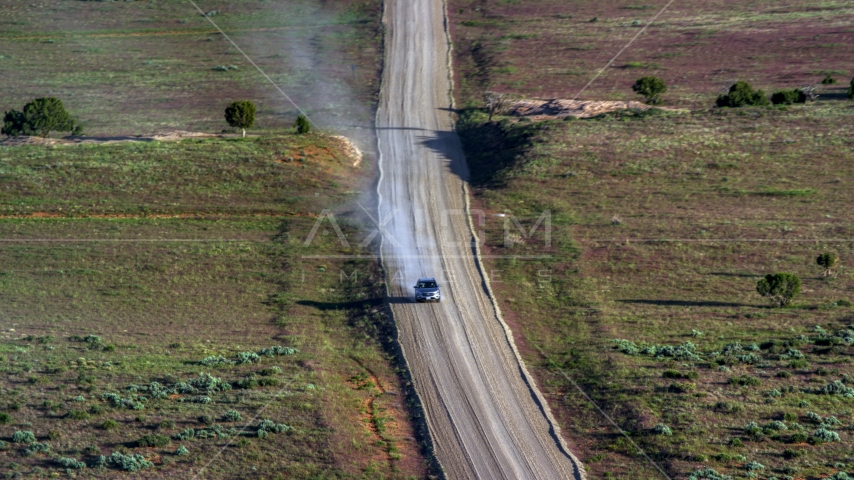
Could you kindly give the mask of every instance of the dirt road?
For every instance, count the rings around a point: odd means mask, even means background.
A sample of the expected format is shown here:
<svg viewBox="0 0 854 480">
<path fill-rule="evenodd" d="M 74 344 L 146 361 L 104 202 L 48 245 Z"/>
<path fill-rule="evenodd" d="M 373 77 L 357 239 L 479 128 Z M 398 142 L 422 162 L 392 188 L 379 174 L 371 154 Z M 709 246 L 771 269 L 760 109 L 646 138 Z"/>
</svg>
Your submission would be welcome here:
<svg viewBox="0 0 854 480">
<path fill-rule="evenodd" d="M 521 363 L 507 329 L 493 305 L 472 249 L 473 232 L 468 220 L 464 180 L 468 174 L 452 121 L 448 41 L 444 25 L 444 5 L 436 0 L 390 0 L 386 2 L 386 60 L 377 122 L 381 168 L 379 220 L 384 229 L 382 252 L 401 343 L 426 413 L 437 456 L 449 479 L 544 479 L 583 478 L 583 470 L 562 442 L 546 404 Z M 422 276 L 436 277 L 443 285 L 443 302 L 435 304 L 413 304 L 413 284 Z"/>
</svg>

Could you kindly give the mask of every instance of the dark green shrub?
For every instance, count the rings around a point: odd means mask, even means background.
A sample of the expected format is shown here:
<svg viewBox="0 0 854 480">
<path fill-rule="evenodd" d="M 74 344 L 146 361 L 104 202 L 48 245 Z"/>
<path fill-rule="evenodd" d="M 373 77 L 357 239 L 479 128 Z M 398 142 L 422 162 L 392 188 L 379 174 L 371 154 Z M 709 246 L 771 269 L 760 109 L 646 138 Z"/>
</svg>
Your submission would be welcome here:
<svg viewBox="0 0 854 480">
<path fill-rule="evenodd" d="M 692 370 L 683 374 L 683 378 L 687 379 L 694 380 L 699 378 L 699 374 L 696 370 Z"/>
<path fill-rule="evenodd" d="M 662 377 L 665 378 L 671 378 L 669 379 L 677 378 L 681 378 L 682 376 L 680 372 L 676 370 L 670 369 L 663 371 L 662 373 Z"/>
<path fill-rule="evenodd" d="M 849 87 L 847 93 L 847 97 L 850 99 L 854 99 L 854 79 L 853 77 L 849 85 Z"/>
<path fill-rule="evenodd" d="M 41 97 L 26 104 L 22 112 L 13 110 L 5 112 L 4 125 L 0 133 L 11 136 L 22 135 L 36 135 L 47 137 L 51 131 L 71 132 L 75 134 L 80 134 L 80 126 L 76 126 L 60 100 L 54 97 Z"/>
<path fill-rule="evenodd" d="M 91 405 L 89 409 L 89 413 L 93 415 L 97 415 L 103 413 L 104 411 L 104 407 L 100 405 L 96 404 L 92 405 Z"/>
<path fill-rule="evenodd" d="M 8 413 L 2 412 L 0 412 L 0 424 L 6 424 L 10 422 L 11 421 L 11 417 Z"/>
<path fill-rule="evenodd" d="M 783 458 L 788 459 L 788 460 L 797 458 L 803 455 L 803 451 L 799 450 L 795 450 L 790 448 L 788 448 L 784 450 L 782 454 Z"/>
<path fill-rule="evenodd" d="M 282 369 L 276 366 L 272 367 L 263 369 L 259 372 L 258 373 L 263 376 L 268 376 L 277 375 L 281 373 Z"/>
<path fill-rule="evenodd" d="M 231 127 L 241 129 L 243 133 L 243 137 L 245 137 L 245 129 L 253 126 L 255 120 L 256 108 L 252 101 L 245 100 L 232 102 L 225 110 L 225 118 Z"/>
<path fill-rule="evenodd" d="M 297 134 L 305 134 L 310 133 L 311 129 L 311 125 L 309 121 L 305 115 L 301 114 L 297 117 L 295 122 L 295 126 Z"/>
<path fill-rule="evenodd" d="M 799 369 L 803 369 L 808 368 L 810 364 L 807 360 L 803 359 L 797 359 L 789 362 L 789 366 L 790 368 Z"/>
<path fill-rule="evenodd" d="M 803 91 L 799 89 L 795 89 L 791 90 L 781 90 L 773 93 L 771 97 L 771 102 L 775 105 L 791 105 L 797 103 L 806 103 L 807 97 Z"/>
<path fill-rule="evenodd" d="M 90 445 L 86 447 L 85 447 L 83 451 L 85 454 L 94 456 L 95 455 L 100 455 L 100 449 L 98 446 L 94 445 Z"/>
<path fill-rule="evenodd" d="M 793 375 L 790 372 L 786 371 L 780 371 L 775 374 L 776 377 L 785 378 L 789 378 Z"/>
<path fill-rule="evenodd" d="M 801 432 L 796 432 L 790 436 L 789 441 L 791 443 L 802 443 L 806 442 L 808 437 L 805 433 Z"/>
<path fill-rule="evenodd" d="M 136 447 L 162 447 L 168 445 L 171 441 L 169 437 L 163 435 L 149 434 L 143 436 L 136 441 Z"/>
<path fill-rule="evenodd" d="M 212 416 L 208 415 L 203 415 L 199 417 L 198 416 L 198 421 L 203 424 L 208 425 L 212 425 L 215 423 L 215 419 Z"/>
<path fill-rule="evenodd" d="M 837 83 L 835 79 L 829 74 L 826 75 L 826 76 L 821 82 L 822 85 L 828 85 L 835 84 Z"/>
<path fill-rule="evenodd" d="M 253 377 L 245 377 L 245 378 L 238 380 L 235 384 L 236 387 L 240 389 L 250 389 L 258 387 L 258 380 Z"/>
<path fill-rule="evenodd" d="M 741 403 L 737 402 L 719 401 L 713 407 L 714 410 L 723 413 L 739 413 L 743 412 L 745 408 Z"/>
<path fill-rule="evenodd" d="M 796 413 L 792 412 L 785 412 L 783 415 L 783 420 L 790 422 L 795 421 L 798 419 L 798 415 Z"/>
<path fill-rule="evenodd" d="M 171 420 L 165 420 L 160 423 L 159 428 L 161 429 L 168 430 L 173 429 L 177 426 L 176 425 L 175 421 Z"/>
<path fill-rule="evenodd" d="M 262 387 L 274 387 L 279 385 L 280 383 L 279 379 L 275 378 L 267 377 L 263 378 L 261 378 L 257 380 L 258 385 Z"/>
<path fill-rule="evenodd" d="M 251 446 L 252 442 L 246 438 L 242 438 L 234 445 L 238 448 L 246 448 Z"/>
<path fill-rule="evenodd" d="M 100 424 L 100 428 L 104 430 L 113 430 L 118 429 L 120 425 L 117 421 L 110 419 L 104 421 Z"/>
<path fill-rule="evenodd" d="M 79 410 L 70 410 L 64 417 L 74 420 L 86 420 L 90 418 L 90 416 L 87 412 Z"/>
<path fill-rule="evenodd" d="M 758 281 L 756 287 L 757 292 L 762 296 L 768 298 L 776 307 L 783 307 L 789 304 L 793 298 L 799 294 L 801 285 L 800 279 L 796 275 L 788 273 L 778 273 L 776 274 L 768 274 L 765 278 Z"/>
<path fill-rule="evenodd" d="M 731 86 L 727 94 L 719 96 L 716 102 L 717 107 L 732 107 L 755 106 L 767 106 L 771 104 L 762 90 L 754 90 L 746 81 L 739 81 Z"/>
<path fill-rule="evenodd" d="M 661 102 L 661 95 L 667 91 L 666 83 L 660 78 L 653 76 L 646 76 L 636 80 L 632 88 L 634 92 L 644 97 L 646 103 L 651 104 L 657 104 Z"/>
</svg>

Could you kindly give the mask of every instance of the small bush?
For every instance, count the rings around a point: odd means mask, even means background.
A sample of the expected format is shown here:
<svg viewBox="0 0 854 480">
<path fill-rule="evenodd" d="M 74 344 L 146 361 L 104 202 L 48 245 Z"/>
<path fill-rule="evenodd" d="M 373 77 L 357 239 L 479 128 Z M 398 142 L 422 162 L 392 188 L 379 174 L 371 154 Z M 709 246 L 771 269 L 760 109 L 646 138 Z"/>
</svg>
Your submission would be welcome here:
<svg viewBox="0 0 854 480">
<path fill-rule="evenodd" d="M 796 432 L 790 436 L 789 441 L 791 443 L 802 443 L 806 442 L 808 438 L 806 434 L 802 432 Z"/>
<path fill-rule="evenodd" d="M 663 371 L 662 376 L 664 378 L 681 378 L 682 376 L 680 372 L 676 370 L 670 369 Z"/>
<path fill-rule="evenodd" d="M 796 275 L 788 273 L 779 273 L 775 274 L 768 274 L 765 278 L 758 281 L 756 287 L 757 292 L 762 296 L 768 298 L 774 306 L 781 307 L 787 306 L 800 292 L 801 284 L 800 280 Z"/>
<path fill-rule="evenodd" d="M 763 429 L 754 421 L 750 421 L 744 428 L 744 432 L 747 434 L 752 435 L 762 434 Z"/>
<path fill-rule="evenodd" d="M 687 480 L 732 480 L 731 476 L 720 474 L 715 470 L 710 468 L 705 468 L 696 471 L 692 473 L 688 476 Z"/>
<path fill-rule="evenodd" d="M 771 97 L 771 102 L 775 105 L 791 105 L 797 103 L 806 103 L 807 97 L 803 91 L 799 89 L 795 89 L 791 90 L 781 90 L 773 93 Z"/>
<path fill-rule="evenodd" d="M 189 440 L 195 437 L 195 429 L 191 428 L 188 428 L 174 435 L 173 437 L 175 440 L 184 441 Z"/>
<path fill-rule="evenodd" d="M 854 78 L 853 77 L 850 83 L 847 93 L 848 100 L 849 99 L 854 99 Z"/>
<path fill-rule="evenodd" d="M 171 420 L 164 420 L 159 424 L 159 428 L 161 429 L 168 430 L 173 429 L 177 426 L 176 425 L 175 421 Z"/>
<path fill-rule="evenodd" d="M 799 450 L 794 450 L 790 448 L 788 448 L 784 450 L 782 454 L 783 458 L 788 459 L 794 459 L 799 457 L 803 455 L 803 451 Z"/>
<path fill-rule="evenodd" d="M 799 369 L 803 369 L 808 368 L 810 364 L 807 360 L 803 359 L 797 359 L 789 362 L 789 366 L 790 368 Z"/>
<path fill-rule="evenodd" d="M 51 449 L 50 445 L 47 442 L 43 443 L 35 442 L 30 444 L 29 444 L 28 448 L 25 449 L 24 454 L 26 456 L 31 456 L 40 453 L 46 453 L 44 454 L 50 453 Z"/>
<path fill-rule="evenodd" d="M 734 447 L 742 447 L 743 445 L 743 441 L 742 443 L 741 439 L 737 438 L 733 437 L 735 438 L 731 438 L 729 442 L 728 441 L 729 446 Z"/>
<path fill-rule="evenodd" d="M 12 437 L 12 442 L 16 443 L 31 444 L 36 443 L 36 437 L 32 431 L 25 431 L 19 430 L 15 431 Z"/>
<path fill-rule="evenodd" d="M 671 436 L 673 434 L 671 428 L 666 425 L 662 423 L 658 423 L 653 429 L 653 431 L 656 435 Z"/>
<path fill-rule="evenodd" d="M 74 122 L 60 100 L 54 97 L 41 97 L 26 104 L 22 111 L 11 110 L 6 112 L 3 119 L 3 126 L 0 133 L 11 136 L 24 135 L 38 135 L 46 138 L 51 131 L 70 132 L 74 134 L 80 133 L 80 126 L 75 126 Z"/>
<path fill-rule="evenodd" d="M 7 413 L 3 412 L 0 412 L 0 424 L 6 424 L 10 423 L 11 419 L 11 415 Z"/>
<path fill-rule="evenodd" d="M 820 424 L 823 422 L 823 418 L 819 415 L 814 412 L 810 411 L 808 411 L 805 416 L 806 416 L 807 420 L 811 422 L 816 424 Z"/>
<path fill-rule="evenodd" d="M 829 252 L 825 252 L 816 257 L 816 264 L 822 268 L 822 277 L 827 278 L 833 276 L 833 269 L 837 267 L 838 263 L 838 257 L 835 253 Z"/>
<path fill-rule="evenodd" d="M 795 421 L 798 419 L 798 415 L 796 413 L 790 412 L 785 412 L 783 415 L 783 420 L 790 422 Z"/>
<path fill-rule="evenodd" d="M 259 355 L 271 357 L 274 356 L 281 356 L 292 355 L 299 352 L 299 350 L 290 347 L 275 346 L 263 348 L 259 351 Z"/>
<path fill-rule="evenodd" d="M 120 425 L 117 421 L 110 419 L 104 421 L 100 424 L 100 428 L 104 430 L 113 430 L 118 429 Z"/>
<path fill-rule="evenodd" d="M 824 428 L 820 428 L 813 433 L 812 439 L 817 439 L 823 442 L 836 442 L 840 441 L 839 434 L 830 430 Z"/>
<path fill-rule="evenodd" d="M 145 435 L 140 438 L 135 442 L 137 447 L 162 447 L 172 442 L 169 437 L 163 435 L 149 434 L 150 435 Z"/>
<path fill-rule="evenodd" d="M 253 352 L 241 352 L 237 354 L 238 359 L 236 363 L 240 364 L 253 363 L 257 363 L 261 361 L 259 355 Z"/>
<path fill-rule="evenodd" d="M 836 80 L 829 74 L 828 74 L 822 79 L 821 84 L 824 85 L 828 85 L 835 84 Z"/>
<path fill-rule="evenodd" d="M 311 129 L 311 125 L 309 121 L 305 115 L 301 114 L 297 117 L 295 122 L 295 126 L 297 134 L 305 134 L 310 133 Z"/>
<path fill-rule="evenodd" d="M 755 461 L 751 461 L 745 465 L 745 469 L 749 471 L 760 471 L 765 469 L 765 466 Z"/>
<path fill-rule="evenodd" d="M 107 466 L 121 469 L 125 471 L 134 472 L 149 468 L 154 467 L 153 463 L 145 459 L 142 455 L 136 454 L 132 454 L 126 455 L 118 452 L 114 452 L 109 456 L 100 456 L 97 462 L 97 466 Z"/>
<path fill-rule="evenodd" d="M 732 377 L 727 380 L 730 385 L 745 386 L 760 386 L 762 381 L 758 378 L 747 375 L 743 375 L 736 377 Z"/>
<path fill-rule="evenodd" d="M 208 366 L 218 366 L 223 365 L 234 364 L 235 362 L 227 359 L 221 355 L 211 356 L 206 357 L 199 362 L 201 365 Z"/>
<path fill-rule="evenodd" d="M 771 104 L 762 90 L 754 90 L 750 84 L 743 81 L 739 81 L 731 86 L 727 94 L 719 96 L 715 103 L 719 107 L 726 107 L 761 106 L 767 106 Z"/>
<path fill-rule="evenodd" d="M 265 377 L 266 378 L 261 378 L 257 380 L 258 385 L 261 387 L 274 387 L 279 385 L 280 383 L 279 379 L 275 378 Z"/>
<path fill-rule="evenodd" d="M 776 373 L 775 376 L 781 378 L 791 378 L 792 376 L 792 374 L 790 372 L 786 371 L 780 371 Z"/>
<path fill-rule="evenodd" d="M 87 412 L 79 410 L 70 410 L 64 417 L 75 420 L 86 420 L 90 418 L 90 416 Z"/>
<path fill-rule="evenodd" d="M 227 422 L 237 422 L 242 420 L 242 417 L 240 413 L 234 410 L 227 410 L 222 417 L 222 421 Z"/>
<path fill-rule="evenodd" d="M 277 367 L 278 366 L 274 366 L 272 367 L 263 369 L 259 372 L 258 373 L 263 376 L 268 376 L 277 375 L 281 373 L 282 372 L 281 368 Z"/>
<path fill-rule="evenodd" d="M 61 466 L 65 468 L 76 469 L 85 469 L 86 467 L 85 463 L 74 458 L 60 457 L 57 461 Z"/>
<path fill-rule="evenodd" d="M 719 401 L 714 405 L 713 410 L 723 413 L 739 413 L 743 412 L 745 408 L 741 403 L 735 402 Z"/>
<path fill-rule="evenodd" d="M 175 450 L 174 454 L 177 456 L 185 456 L 189 454 L 189 451 L 185 446 L 181 445 Z"/>
</svg>

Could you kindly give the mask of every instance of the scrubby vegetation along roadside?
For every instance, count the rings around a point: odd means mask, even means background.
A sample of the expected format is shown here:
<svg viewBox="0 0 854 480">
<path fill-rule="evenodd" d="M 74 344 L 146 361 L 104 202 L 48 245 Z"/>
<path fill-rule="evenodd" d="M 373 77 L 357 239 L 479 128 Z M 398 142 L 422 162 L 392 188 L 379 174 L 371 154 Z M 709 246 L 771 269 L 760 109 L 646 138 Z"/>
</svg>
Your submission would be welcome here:
<svg viewBox="0 0 854 480">
<path fill-rule="evenodd" d="M 357 251 L 321 234 L 309 249 L 302 246 L 321 208 L 340 207 L 367 185 L 367 170 L 354 168 L 337 146 L 312 133 L 245 140 L 190 140 L 167 144 L 124 144 L 54 148 L 29 146 L 0 149 L 5 212 L 25 215 L 0 219 L 0 315 L 4 320 L 0 340 L 0 461 L 12 474 L 39 475 L 69 471 L 96 478 L 113 477 L 117 471 L 144 471 L 157 476 L 183 476 L 208 464 L 205 478 L 421 478 L 426 469 L 411 421 L 404 383 L 382 344 L 382 310 L 376 292 L 383 284 L 375 264 L 367 260 L 355 266 L 343 259 L 304 259 L 303 255 L 341 255 Z M 339 215 L 343 233 L 355 239 L 359 219 Z M 286 162 L 290 151 L 306 152 Z M 101 194 L 110 200 L 91 204 Z"/>
<path fill-rule="evenodd" d="M 852 347 L 854 280 L 846 265 L 854 255 L 851 206 L 854 160 L 846 128 L 854 119 L 845 104 L 828 102 L 779 109 L 715 110 L 676 115 L 658 111 L 612 113 L 585 120 L 534 122 L 499 116 L 489 123 L 486 109 L 463 109 L 458 126 L 472 174 L 474 207 L 486 212 L 486 267 L 527 364 L 537 378 L 569 441 L 592 476 L 611 478 L 656 478 L 660 476 L 572 385 L 571 377 L 670 475 L 706 478 L 703 468 L 734 477 L 819 478 L 854 470 L 850 453 L 854 417 Z M 779 309 L 757 292 L 757 283 L 769 274 L 794 273 L 801 281 L 800 295 Z M 551 244 L 546 246 L 545 219 L 531 235 L 531 229 L 545 210 L 551 211 Z M 817 257 L 825 251 L 836 255 L 836 273 L 829 275 Z M 513 224 L 511 213 L 526 232 Z M 549 255 L 541 260 L 525 256 Z"/>
<path fill-rule="evenodd" d="M 854 11 L 850 2 L 835 0 L 816 5 L 806 2 L 781 4 L 776 1 L 762 0 L 748 3 L 731 0 L 721 2 L 702 0 L 683 7 L 674 3 L 580 96 L 584 100 L 634 100 L 631 85 L 639 78 L 652 75 L 664 80 L 668 88 L 662 99 L 665 106 L 706 109 L 737 80 L 746 80 L 768 93 L 818 84 L 819 100 L 845 100 L 852 72 L 847 38 Z M 450 0 L 448 7 L 453 44 L 458 105 L 480 100 L 483 90 L 520 94 L 528 98 L 574 98 L 596 74 L 664 5 L 625 1 L 605 2 L 590 0 L 559 2 L 549 0 L 510 1 Z M 827 80 L 829 74 L 837 83 Z"/>
<path fill-rule="evenodd" d="M 0 112 L 21 108 L 27 101 L 48 95 L 60 98 L 88 135 L 149 134 L 172 129 L 213 132 L 227 128 L 221 113 L 231 101 L 251 99 L 259 106 L 253 133 L 267 133 L 291 127 L 298 112 L 187 2 L 173 0 L 118 2 L 71 1 L 54 4 L 23 4 L 14 0 L 0 0 L 0 9 L 4 12 L 0 34 L 0 64 L 4 72 L 4 89 Z M 321 125 L 343 128 L 372 125 L 382 57 L 382 2 L 374 0 L 289 1 L 275 0 L 259 2 L 233 2 L 216 7 L 211 18 L 283 89 Z"/>
</svg>

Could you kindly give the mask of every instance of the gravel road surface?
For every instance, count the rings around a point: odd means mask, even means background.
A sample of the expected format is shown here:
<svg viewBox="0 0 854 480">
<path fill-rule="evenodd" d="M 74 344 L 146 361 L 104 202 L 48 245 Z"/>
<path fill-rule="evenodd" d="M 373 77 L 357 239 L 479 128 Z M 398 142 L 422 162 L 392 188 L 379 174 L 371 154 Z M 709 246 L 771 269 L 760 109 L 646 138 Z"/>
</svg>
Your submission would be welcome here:
<svg viewBox="0 0 854 480">
<path fill-rule="evenodd" d="M 583 468 L 564 444 L 546 404 L 518 356 L 509 331 L 491 300 L 488 282 L 481 273 L 472 242 L 475 237 L 469 220 L 465 179 L 468 175 L 458 136 L 453 132 L 449 42 L 445 26 L 445 6 L 438 0 L 388 0 L 385 7 L 386 59 L 377 121 L 381 175 L 378 186 L 380 223 L 384 229 L 382 254 L 402 347 L 427 415 L 427 421 L 438 459 L 449 479 L 583 479 Z M 442 303 L 414 304 L 413 286 L 419 277 L 436 277 L 442 285 Z"/>
</svg>

